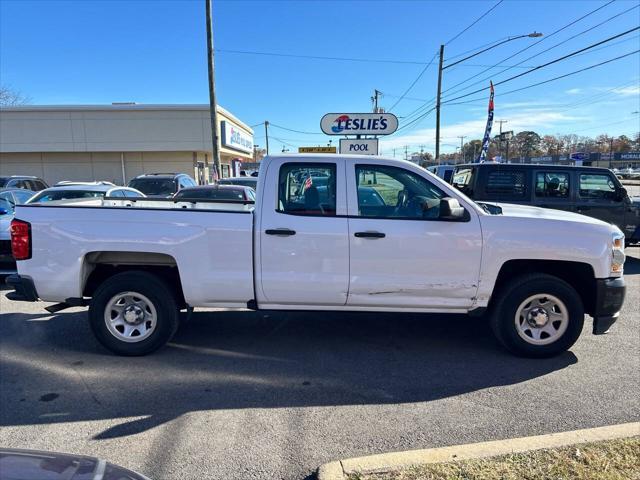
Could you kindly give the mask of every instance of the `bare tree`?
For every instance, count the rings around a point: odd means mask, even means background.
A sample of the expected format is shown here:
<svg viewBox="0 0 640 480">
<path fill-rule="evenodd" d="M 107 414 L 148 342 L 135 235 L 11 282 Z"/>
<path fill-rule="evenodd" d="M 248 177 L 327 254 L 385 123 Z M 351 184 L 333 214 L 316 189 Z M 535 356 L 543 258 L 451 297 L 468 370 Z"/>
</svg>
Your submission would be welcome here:
<svg viewBox="0 0 640 480">
<path fill-rule="evenodd" d="M 7 86 L 0 85 L 0 106 L 11 106 L 22 105 L 26 104 L 30 102 L 30 98 L 24 96 L 18 91 Z"/>
</svg>

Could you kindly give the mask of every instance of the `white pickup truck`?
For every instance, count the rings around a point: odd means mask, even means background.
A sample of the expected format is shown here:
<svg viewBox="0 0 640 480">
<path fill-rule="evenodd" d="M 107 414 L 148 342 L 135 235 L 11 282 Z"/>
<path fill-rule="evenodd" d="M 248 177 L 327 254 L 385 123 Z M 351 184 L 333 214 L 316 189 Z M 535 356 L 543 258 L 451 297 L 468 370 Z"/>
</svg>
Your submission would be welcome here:
<svg viewBox="0 0 640 480">
<path fill-rule="evenodd" d="M 12 245 L 19 272 L 6 281 L 15 289 L 6 296 L 14 300 L 62 302 L 47 308 L 53 312 L 71 306 L 88 305 L 91 328 L 103 346 L 120 355 L 143 355 L 168 343 L 178 327 L 179 310 L 197 307 L 219 307 L 280 310 L 321 310 L 468 313 L 489 324 L 500 342 L 515 354 L 537 357 L 551 356 L 571 347 L 582 331 L 585 312 L 593 317 L 593 334 L 605 333 L 615 321 L 624 302 L 624 236 L 617 227 L 579 214 L 517 205 L 478 204 L 427 171 L 409 162 L 370 156 L 286 155 L 265 157 L 261 166 L 255 208 L 244 208 L 253 202 L 210 203 L 200 200 L 174 202 L 170 200 L 129 199 L 120 206 L 114 197 L 101 206 L 19 205 L 12 226 Z"/>
</svg>

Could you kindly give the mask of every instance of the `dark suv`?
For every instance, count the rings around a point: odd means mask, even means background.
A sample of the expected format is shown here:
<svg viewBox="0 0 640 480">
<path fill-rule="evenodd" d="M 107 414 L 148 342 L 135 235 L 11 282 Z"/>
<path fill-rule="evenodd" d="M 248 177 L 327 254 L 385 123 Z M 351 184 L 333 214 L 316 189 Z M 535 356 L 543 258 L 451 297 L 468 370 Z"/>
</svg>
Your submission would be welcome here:
<svg viewBox="0 0 640 480">
<path fill-rule="evenodd" d="M 34 191 L 39 191 L 48 188 L 48 184 L 43 180 L 34 176 L 19 176 L 0 176 L 0 188 L 16 188 Z"/>
<path fill-rule="evenodd" d="M 197 186 L 196 181 L 187 174 L 179 173 L 151 173 L 137 176 L 128 183 L 129 187 L 134 188 L 142 192 L 148 197 L 171 197 L 181 189 L 191 187 Z"/>
<path fill-rule="evenodd" d="M 540 207 L 571 211 L 602 220 L 615 225 L 625 234 L 627 243 L 640 243 L 640 197 L 631 198 L 614 173 L 606 168 L 533 164 L 514 164 L 482 163 L 456 166 L 451 182 L 456 187 L 474 200 L 479 201 L 525 204 Z"/>
</svg>

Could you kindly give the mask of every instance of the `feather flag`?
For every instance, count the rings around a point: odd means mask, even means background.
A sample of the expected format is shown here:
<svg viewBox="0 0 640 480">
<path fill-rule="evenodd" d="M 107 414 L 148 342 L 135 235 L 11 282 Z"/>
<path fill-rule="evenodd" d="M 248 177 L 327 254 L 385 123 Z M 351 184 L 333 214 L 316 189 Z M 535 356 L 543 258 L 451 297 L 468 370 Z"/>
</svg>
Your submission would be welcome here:
<svg viewBox="0 0 640 480">
<path fill-rule="evenodd" d="M 492 82 L 490 82 L 490 94 L 488 110 L 488 116 L 487 123 L 481 149 L 478 157 L 475 161 L 479 163 L 485 160 L 489 146 L 490 142 L 490 138 L 492 127 L 494 115 L 494 87 Z"/>
</svg>

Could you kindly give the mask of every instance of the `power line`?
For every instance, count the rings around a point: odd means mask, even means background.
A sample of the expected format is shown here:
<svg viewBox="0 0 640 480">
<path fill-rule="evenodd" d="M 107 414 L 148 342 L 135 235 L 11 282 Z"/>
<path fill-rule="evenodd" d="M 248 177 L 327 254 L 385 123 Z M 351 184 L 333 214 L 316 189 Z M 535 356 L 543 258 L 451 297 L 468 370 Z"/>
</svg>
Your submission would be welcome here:
<svg viewBox="0 0 640 480">
<path fill-rule="evenodd" d="M 640 49 L 633 51 L 605 61 L 562 75 L 543 81 L 509 91 L 500 93 L 501 96 L 517 92 L 554 81 L 586 71 L 621 59 L 640 52 Z M 462 104 L 462 102 L 457 103 L 451 103 L 451 105 Z M 453 101 L 448 101 L 442 103 L 444 104 L 448 104 Z M 505 80 L 504 82 L 497 83 L 493 85 L 495 86 L 507 81 Z M 477 98 L 472 100 L 475 101 L 481 100 L 481 98 Z"/>
<path fill-rule="evenodd" d="M 445 46 L 453 42 L 477 23 L 486 16 L 492 11 L 500 5 L 505 0 L 500 0 L 495 4 L 488 10 L 479 17 L 464 29 L 447 42 L 445 42 Z"/>
<path fill-rule="evenodd" d="M 438 51 L 436 51 L 431 59 L 428 63 L 418 75 L 414 81 L 410 85 L 396 102 L 387 110 L 391 111 L 404 97 L 411 90 L 424 74 L 437 57 L 438 55 Z M 456 35 L 450 40 L 445 44 L 448 44 L 454 41 L 482 19 L 501 4 L 505 0 L 500 0 L 468 26 Z"/>
<path fill-rule="evenodd" d="M 387 111 L 391 111 L 404 97 L 415 85 L 433 63 L 439 53 L 437 51 L 433 56 L 429 62 L 422 70 L 415 79 L 400 97 Z"/>
<path fill-rule="evenodd" d="M 321 133 L 315 132 L 310 132 L 302 131 L 285 127 L 269 122 L 269 125 L 280 129 L 297 133 L 301 134 L 314 135 L 326 135 Z"/>
<path fill-rule="evenodd" d="M 539 40 L 533 43 L 496 63 L 496 65 L 506 61 L 550 38 L 573 25 L 613 3 L 616 0 L 610 0 L 609 2 L 589 12 L 575 20 L 569 23 L 549 34 L 543 37 Z M 464 80 L 443 91 L 443 94 L 450 90 L 462 85 L 496 67 L 492 66 L 475 75 Z"/>
<path fill-rule="evenodd" d="M 292 54 L 275 52 L 251 51 L 245 50 L 216 49 L 216 52 L 248 55 L 267 56 L 307 59 L 318 60 L 341 61 L 353 62 L 376 63 L 402 64 L 419 65 L 425 65 L 425 62 L 406 60 L 379 59 L 350 57 L 335 57 L 331 56 L 309 55 Z"/>
<path fill-rule="evenodd" d="M 620 37 L 625 35 L 634 31 L 640 30 L 640 27 L 636 27 L 608 38 L 563 56 L 531 69 L 498 82 L 494 83 L 494 87 L 508 82 L 529 74 L 540 69 L 559 62 L 571 57 L 579 53 L 586 51 Z M 472 92 L 441 102 L 444 103 L 448 103 L 483 91 L 490 87 L 483 87 Z"/>
<path fill-rule="evenodd" d="M 569 38 L 564 40 L 523 60 L 513 66 L 509 66 L 498 72 L 468 85 L 466 87 L 450 93 L 449 96 L 450 96 L 468 89 L 475 85 L 482 83 L 518 66 L 525 62 L 541 55 L 580 36 L 592 31 L 601 26 L 622 15 L 627 13 L 632 10 L 640 7 L 640 5 L 635 5 L 615 15 L 574 35 Z M 497 64 L 484 71 L 488 71 L 499 66 Z"/>
</svg>

